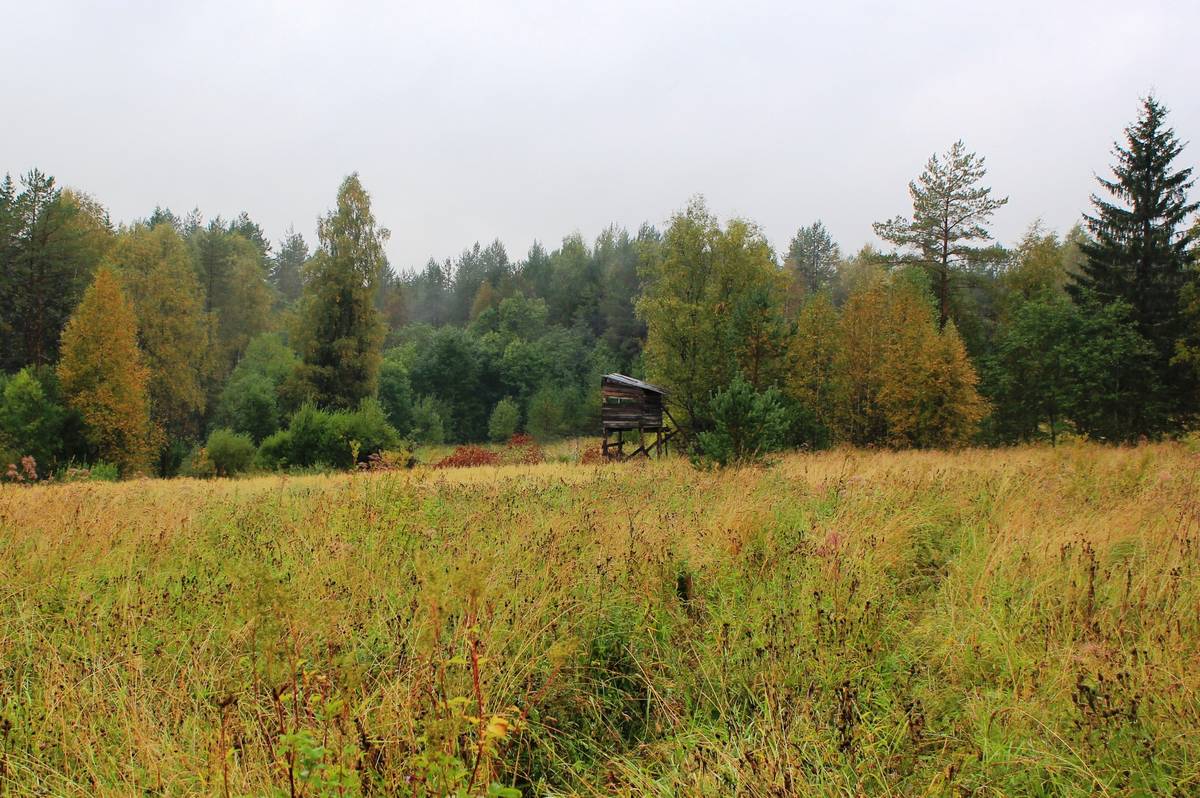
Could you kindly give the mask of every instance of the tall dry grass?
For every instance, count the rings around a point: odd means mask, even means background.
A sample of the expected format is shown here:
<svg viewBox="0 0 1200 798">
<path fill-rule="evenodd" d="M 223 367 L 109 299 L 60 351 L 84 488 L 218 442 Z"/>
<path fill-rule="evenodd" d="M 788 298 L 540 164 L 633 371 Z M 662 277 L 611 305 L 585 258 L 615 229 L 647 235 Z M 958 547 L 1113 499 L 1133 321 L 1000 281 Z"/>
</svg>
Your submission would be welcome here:
<svg viewBox="0 0 1200 798">
<path fill-rule="evenodd" d="M 1187 795 L 1200 793 L 1200 457 L 1179 443 L 1117 449 L 1089 446 L 939 453 L 834 452 L 784 457 L 773 469 L 700 473 L 679 460 L 602 466 L 548 465 L 211 482 L 181 480 L 0 488 L 0 795 L 454 795 L 516 787 L 528 795 Z"/>
</svg>

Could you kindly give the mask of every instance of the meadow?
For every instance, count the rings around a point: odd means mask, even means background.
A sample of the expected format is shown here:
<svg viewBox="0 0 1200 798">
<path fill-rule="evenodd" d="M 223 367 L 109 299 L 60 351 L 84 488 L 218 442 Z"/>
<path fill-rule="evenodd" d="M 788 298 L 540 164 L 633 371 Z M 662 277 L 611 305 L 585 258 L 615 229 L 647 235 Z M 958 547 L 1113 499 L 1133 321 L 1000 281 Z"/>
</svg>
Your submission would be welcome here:
<svg viewBox="0 0 1200 798">
<path fill-rule="evenodd" d="M 772 467 L 700 472 L 681 459 L 598 466 L 567 463 L 359 474 L 0 487 L 0 795 L 426 796 L 521 795 L 800 796 L 1197 795 L 1200 785 L 1200 454 L 1186 443 L 1116 448 L 1084 444 L 947 453 L 844 450 L 781 456 Z"/>
</svg>

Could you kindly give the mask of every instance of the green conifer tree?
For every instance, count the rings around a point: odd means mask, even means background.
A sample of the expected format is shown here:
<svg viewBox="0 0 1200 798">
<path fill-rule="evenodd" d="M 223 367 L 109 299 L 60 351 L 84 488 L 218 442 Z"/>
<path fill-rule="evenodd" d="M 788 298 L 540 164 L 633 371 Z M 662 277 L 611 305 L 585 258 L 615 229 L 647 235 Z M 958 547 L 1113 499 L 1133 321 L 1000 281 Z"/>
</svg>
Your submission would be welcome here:
<svg viewBox="0 0 1200 798">
<path fill-rule="evenodd" d="M 967 150 L 960 139 L 942 156 L 934 154 L 917 180 L 910 183 L 909 190 L 913 205 L 912 219 L 901 217 L 873 225 L 878 236 L 896 245 L 909 248 L 929 273 L 937 300 L 939 328 L 944 328 L 950 319 L 951 303 L 951 275 L 979 251 L 970 244 L 990 238 L 987 224 L 994 212 L 1007 203 L 1007 198 L 993 198 L 990 188 L 980 185 L 986 174 L 983 158 Z"/>
<path fill-rule="evenodd" d="M 337 208 L 318 222 L 319 247 L 308 264 L 296 341 L 302 361 L 297 373 L 302 391 L 322 407 L 353 409 L 363 398 L 376 394 L 384 328 L 374 301 L 386 262 L 383 246 L 389 231 L 377 226 L 370 207 L 370 198 L 355 173 L 345 179 L 338 191 Z"/>
<path fill-rule="evenodd" d="M 1190 265 L 1189 248 L 1198 231 L 1187 227 L 1188 219 L 1200 206 L 1188 200 L 1188 191 L 1194 184 L 1191 168 L 1175 170 L 1171 166 L 1183 149 L 1173 130 L 1165 125 L 1167 110 L 1153 96 L 1144 100 L 1137 121 L 1126 129 L 1126 146 L 1117 145 L 1113 179 L 1098 178 L 1098 182 L 1117 201 L 1111 202 L 1096 195 L 1091 199 L 1096 212 L 1084 218 L 1092 238 L 1081 245 L 1087 261 L 1068 289 L 1079 305 L 1085 305 L 1093 298 L 1105 306 L 1121 300 L 1130 306 L 1137 330 L 1156 350 L 1155 367 L 1164 396 L 1145 398 L 1146 403 L 1164 407 L 1168 418 L 1148 419 L 1143 433 L 1155 433 L 1196 413 L 1195 372 L 1172 359 L 1186 333 L 1186 312 L 1181 300 L 1189 283 L 1197 279 Z"/>
</svg>

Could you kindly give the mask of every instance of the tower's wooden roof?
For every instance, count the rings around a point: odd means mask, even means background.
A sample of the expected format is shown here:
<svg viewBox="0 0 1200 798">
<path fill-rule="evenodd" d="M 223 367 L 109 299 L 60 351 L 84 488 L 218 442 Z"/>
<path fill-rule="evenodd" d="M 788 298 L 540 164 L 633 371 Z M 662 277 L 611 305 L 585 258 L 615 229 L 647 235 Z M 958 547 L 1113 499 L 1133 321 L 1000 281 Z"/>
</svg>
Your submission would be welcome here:
<svg viewBox="0 0 1200 798">
<path fill-rule="evenodd" d="M 611 373 L 604 376 L 604 380 L 613 382 L 627 386 L 663 395 L 667 393 L 664 389 L 637 379 L 624 375 L 616 373 Z"/>
</svg>

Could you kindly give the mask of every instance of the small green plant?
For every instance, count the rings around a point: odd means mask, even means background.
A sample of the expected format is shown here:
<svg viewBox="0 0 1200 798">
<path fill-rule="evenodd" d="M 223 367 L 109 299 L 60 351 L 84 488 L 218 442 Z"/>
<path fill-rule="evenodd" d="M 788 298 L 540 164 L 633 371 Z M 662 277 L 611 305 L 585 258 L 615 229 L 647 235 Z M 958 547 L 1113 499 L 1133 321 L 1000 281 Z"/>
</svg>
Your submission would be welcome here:
<svg viewBox="0 0 1200 798">
<path fill-rule="evenodd" d="M 119 468 L 114 464 L 103 461 L 99 461 L 94 464 L 68 465 L 58 470 L 54 476 L 56 481 L 65 483 L 98 481 L 103 482 L 116 482 L 120 479 Z"/>
<path fill-rule="evenodd" d="M 330 744 L 330 728 L 342 710 L 342 702 L 317 693 L 309 695 L 306 715 L 314 726 L 296 729 L 280 736 L 277 751 L 286 766 L 288 789 L 277 788 L 275 794 L 280 798 L 296 798 L 301 795 L 307 798 L 353 798 L 362 794 L 357 764 L 361 755 L 360 747 L 346 740 L 340 745 Z"/>
</svg>

